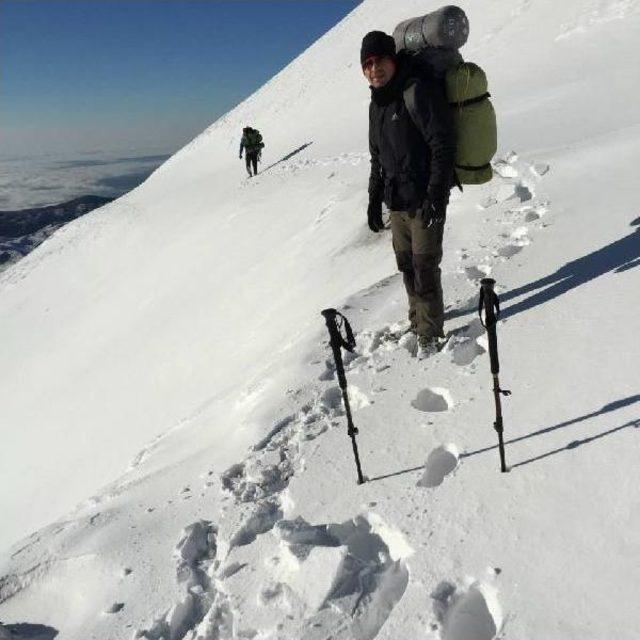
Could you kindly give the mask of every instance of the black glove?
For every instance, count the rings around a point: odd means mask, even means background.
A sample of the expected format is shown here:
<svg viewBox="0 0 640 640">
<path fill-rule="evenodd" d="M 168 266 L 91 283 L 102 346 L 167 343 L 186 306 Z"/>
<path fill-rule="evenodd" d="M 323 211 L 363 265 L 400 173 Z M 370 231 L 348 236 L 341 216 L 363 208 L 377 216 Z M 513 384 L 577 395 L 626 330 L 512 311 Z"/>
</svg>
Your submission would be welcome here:
<svg viewBox="0 0 640 640">
<path fill-rule="evenodd" d="M 436 225 L 443 225 L 446 219 L 446 210 L 447 202 L 440 200 L 431 201 L 431 199 L 427 198 L 417 212 L 417 217 L 422 220 L 424 228 L 429 228 Z"/>
<path fill-rule="evenodd" d="M 242 154 L 239 154 L 239 159 L 242 159 L 243 155 L 242 157 Z"/>
<path fill-rule="evenodd" d="M 368 225 L 371 230 L 376 233 L 384 229 L 384 224 L 382 218 L 382 204 L 379 202 L 370 202 L 368 207 L 367 214 Z"/>
</svg>

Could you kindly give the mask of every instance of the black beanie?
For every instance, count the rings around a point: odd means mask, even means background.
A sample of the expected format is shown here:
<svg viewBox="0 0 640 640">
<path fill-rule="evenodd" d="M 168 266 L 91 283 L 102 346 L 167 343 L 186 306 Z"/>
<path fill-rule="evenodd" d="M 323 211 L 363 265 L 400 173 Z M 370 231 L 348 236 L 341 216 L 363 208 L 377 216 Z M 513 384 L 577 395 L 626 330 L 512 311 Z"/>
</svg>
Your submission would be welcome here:
<svg viewBox="0 0 640 640">
<path fill-rule="evenodd" d="M 388 56 L 395 59 L 396 51 L 396 47 L 394 38 L 381 31 L 371 31 L 363 37 L 360 56 L 361 60 L 361 66 L 364 66 L 365 61 L 372 56 Z"/>
</svg>

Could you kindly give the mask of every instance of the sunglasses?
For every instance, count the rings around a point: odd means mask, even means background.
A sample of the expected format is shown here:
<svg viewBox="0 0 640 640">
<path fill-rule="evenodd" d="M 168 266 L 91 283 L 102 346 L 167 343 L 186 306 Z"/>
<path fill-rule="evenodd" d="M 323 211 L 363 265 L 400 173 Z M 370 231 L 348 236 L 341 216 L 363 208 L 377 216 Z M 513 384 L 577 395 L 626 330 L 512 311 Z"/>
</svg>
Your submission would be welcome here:
<svg viewBox="0 0 640 640">
<path fill-rule="evenodd" d="M 379 66 L 384 63 L 393 60 L 388 56 L 384 55 L 382 56 L 372 56 L 366 59 L 363 64 L 363 70 L 370 71 L 375 65 Z"/>
</svg>

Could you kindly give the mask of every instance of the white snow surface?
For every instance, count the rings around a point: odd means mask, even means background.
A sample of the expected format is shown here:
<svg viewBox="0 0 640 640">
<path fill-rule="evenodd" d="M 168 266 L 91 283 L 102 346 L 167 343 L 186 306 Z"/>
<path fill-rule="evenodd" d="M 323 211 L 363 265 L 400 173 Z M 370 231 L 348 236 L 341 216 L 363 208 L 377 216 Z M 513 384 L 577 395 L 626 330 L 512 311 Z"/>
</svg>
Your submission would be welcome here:
<svg viewBox="0 0 640 640">
<path fill-rule="evenodd" d="M 374 236 L 366 226 L 368 91 L 358 65 L 361 35 L 438 7 L 430 0 L 365 0 L 356 10 L 250 98 L 211 126 L 129 195 L 64 227 L 26 258 L 0 276 L 0 525 L 0 637 L 76 640 L 288 639 L 569 640 L 636 639 L 640 628 L 639 370 L 640 252 L 638 67 L 640 8 L 639 0 L 492 0 L 459 2 L 471 18 L 471 39 L 461 53 L 486 68 L 499 121 L 500 145 L 493 182 L 455 195 L 449 209 L 442 269 L 450 338 L 443 352 L 420 362 L 409 354 L 404 287 L 395 267 L 388 231 Z M 496 277 L 504 311 L 498 327 L 502 386 L 514 392 L 503 400 L 508 473 L 500 473 L 487 342 L 475 313 L 479 279 Z M 321 310 L 331 305 L 346 313 L 356 331 L 357 351 L 345 359 L 366 484 L 359 485 Z M 259 127 L 267 144 L 259 177 L 248 181 L 237 155 L 238 134 L 245 123 Z"/>
</svg>

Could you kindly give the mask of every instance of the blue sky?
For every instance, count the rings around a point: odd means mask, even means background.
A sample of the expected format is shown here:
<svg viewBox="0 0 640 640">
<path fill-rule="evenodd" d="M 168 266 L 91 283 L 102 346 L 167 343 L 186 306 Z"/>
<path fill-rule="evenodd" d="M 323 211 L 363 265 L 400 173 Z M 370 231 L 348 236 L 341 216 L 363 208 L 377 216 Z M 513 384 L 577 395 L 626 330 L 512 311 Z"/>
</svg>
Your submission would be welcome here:
<svg viewBox="0 0 640 640">
<path fill-rule="evenodd" d="M 87 152 L 165 153 L 174 151 L 266 81 L 358 5 L 358 0 L 0 0 L 0 117 L 2 124 L 1 155 L 56 155 Z"/>
</svg>

